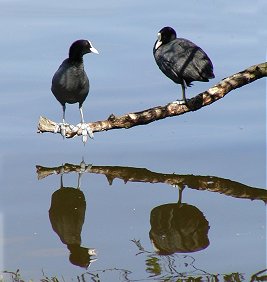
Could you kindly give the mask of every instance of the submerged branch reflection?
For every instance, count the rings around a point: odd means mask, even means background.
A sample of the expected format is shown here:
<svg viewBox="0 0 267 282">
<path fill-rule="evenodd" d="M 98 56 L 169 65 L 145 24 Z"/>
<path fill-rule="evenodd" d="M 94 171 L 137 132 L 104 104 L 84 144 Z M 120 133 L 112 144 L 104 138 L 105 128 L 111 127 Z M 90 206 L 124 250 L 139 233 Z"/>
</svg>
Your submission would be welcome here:
<svg viewBox="0 0 267 282">
<path fill-rule="evenodd" d="M 110 185 L 112 185 L 114 179 L 118 178 L 126 182 L 163 183 L 170 185 L 177 186 L 182 189 L 186 187 L 192 189 L 203 191 L 204 190 L 218 193 L 237 198 L 256 200 L 261 200 L 267 203 L 267 191 L 264 189 L 253 187 L 234 181 L 214 176 L 201 176 L 189 174 L 185 175 L 177 174 L 170 174 L 153 172 L 145 168 L 114 166 L 99 166 L 87 165 L 82 162 L 81 165 L 69 164 L 67 163 L 61 166 L 55 167 L 45 167 L 38 165 L 36 166 L 38 179 L 46 178 L 50 175 L 57 174 L 74 172 L 79 173 L 81 172 L 86 173 L 101 174 L 105 175 Z"/>
</svg>

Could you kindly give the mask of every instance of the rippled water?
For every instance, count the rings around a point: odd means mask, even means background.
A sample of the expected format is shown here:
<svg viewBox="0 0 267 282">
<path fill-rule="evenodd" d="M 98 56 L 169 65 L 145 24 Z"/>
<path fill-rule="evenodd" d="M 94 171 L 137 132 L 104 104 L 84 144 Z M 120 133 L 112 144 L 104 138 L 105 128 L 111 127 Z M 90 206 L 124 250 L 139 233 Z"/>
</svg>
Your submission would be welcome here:
<svg viewBox="0 0 267 282">
<path fill-rule="evenodd" d="M 80 138 L 64 140 L 58 135 L 36 133 L 39 115 L 58 121 L 62 118 L 61 107 L 50 92 L 51 77 L 68 52 L 69 45 L 78 38 L 88 38 L 100 52 L 100 56 L 88 55 L 84 60 L 91 85 L 90 95 L 84 104 L 85 120 L 93 121 L 106 119 L 111 113 L 118 115 L 159 105 L 164 105 L 178 97 L 181 90 L 161 73 L 154 62 L 152 50 L 158 30 L 165 25 L 173 26 L 179 36 L 188 38 L 203 48 L 213 61 L 216 78 L 208 83 L 197 83 L 187 90 L 187 96 L 191 97 L 213 85 L 224 77 L 266 60 L 266 18 L 264 12 L 266 4 L 259 0 L 258 4 L 240 1 L 229 3 L 223 1 L 151 2 L 99 1 L 95 3 L 86 1 L 71 3 L 46 1 L 42 3 L 30 1 L 1 1 L 0 17 L 1 31 L 1 132 L 2 188 L 1 223 L 3 259 L 1 269 L 14 272 L 18 269 L 25 280 L 56 276 L 61 281 L 96 281 L 97 274 L 100 281 L 142 281 L 199 277 L 204 281 L 216 274 L 221 281 L 225 275 L 232 274 L 232 281 L 248 281 L 252 275 L 266 268 L 266 190 L 266 132 L 266 80 L 262 79 L 232 92 L 223 99 L 196 112 L 129 129 L 113 130 L 97 134 L 84 147 Z M 78 105 L 67 106 L 66 119 L 74 123 L 79 121 Z M 82 159 L 88 166 L 80 178 L 80 191 L 76 189 Z M 88 249 L 96 249 L 97 256 L 88 257 Z M 59 175 L 64 172 L 62 183 Z"/>
</svg>

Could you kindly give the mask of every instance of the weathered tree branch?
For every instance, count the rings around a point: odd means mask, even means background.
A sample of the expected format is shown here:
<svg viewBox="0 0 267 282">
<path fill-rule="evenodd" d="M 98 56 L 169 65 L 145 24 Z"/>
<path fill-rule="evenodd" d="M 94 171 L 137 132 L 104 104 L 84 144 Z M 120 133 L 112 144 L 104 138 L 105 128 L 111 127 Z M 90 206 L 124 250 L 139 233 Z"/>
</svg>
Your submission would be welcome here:
<svg viewBox="0 0 267 282">
<path fill-rule="evenodd" d="M 169 117 L 177 116 L 191 111 L 195 111 L 205 106 L 209 105 L 222 98 L 231 91 L 241 87 L 263 77 L 267 77 L 267 62 L 252 66 L 240 72 L 226 78 L 222 80 L 217 84 L 206 91 L 188 100 L 188 105 L 179 105 L 175 103 L 170 103 L 164 106 L 158 106 L 138 112 L 129 113 L 121 116 L 116 116 L 112 114 L 105 120 L 88 123 L 93 132 L 107 131 L 113 129 L 130 128 L 135 126 L 148 124 L 155 121 Z M 44 117 L 40 117 L 38 127 L 38 133 L 49 132 L 53 134 L 57 123 Z M 70 138 L 81 135 L 81 129 L 74 133 L 68 125 L 66 128 L 66 137 Z M 57 133 L 61 133 L 59 129 Z"/>
<path fill-rule="evenodd" d="M 188 187 L 188 188 L 202 191 L 204 190 L 218 193 L 237 198 L 256 200 L 262 200 L 267 204 L 267 190 L 248 186 L 244 184 L 227 179 L 211 176 L 182 175 L 174 174 L 157 173 L 144 168 L 113 166 L 99 166 L 85 165 L 83 162 L 83 165 L 65 164 L 58 167 L 45 167 L 37 165 L 36 167 L 37 171 L 38 179 L 42 179 L 50 175 L 74 172 L 79 173 L 81 172 L 86 173 L 102 174 L 106 176 L 109 184 L 112 185 L 114 178 L 122 179 L 125 183 L 130 182 L 160 183 L 177 186 L 181 188 Z"/>
</svg>

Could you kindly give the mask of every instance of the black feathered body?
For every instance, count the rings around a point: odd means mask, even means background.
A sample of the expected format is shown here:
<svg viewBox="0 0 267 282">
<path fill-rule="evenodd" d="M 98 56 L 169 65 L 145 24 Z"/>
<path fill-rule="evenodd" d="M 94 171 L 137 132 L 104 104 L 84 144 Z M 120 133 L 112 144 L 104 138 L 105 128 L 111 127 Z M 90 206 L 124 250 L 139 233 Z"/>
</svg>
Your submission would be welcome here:
<svg viewBox="0 0 267 282">
<path fill-rule="evenodd" d="M 182 38 L 177 38 L 165 44 L 163 44 L 156 49 L 155 50 L 156 42 L 153 49 L 153 53 L 157 64 L 163 73 L 168 77 L 178 84 L 183 84 L 184 80 L 189 87 L 192 81 L 203 81 L 207 82 L 210 79 L 215 77 L 213 73 L 213 66 L 211 61 L 205 52 L 199 47 L 192 42 L 186 39 Z"/>
<path fill-rule="evenodd" d="M 72 104 L 77 103 L 81 106 L 85 100 L 89 92 L 89 81 L 84 69 L 83 61 L 75 62 L 69 59 L 65 59 L 59 68 L 54 75 L 52 81 L 52 85 L 51 89 L 53 93 L 56 98 L 63 106 L 67 103 Z"/>
</svg>

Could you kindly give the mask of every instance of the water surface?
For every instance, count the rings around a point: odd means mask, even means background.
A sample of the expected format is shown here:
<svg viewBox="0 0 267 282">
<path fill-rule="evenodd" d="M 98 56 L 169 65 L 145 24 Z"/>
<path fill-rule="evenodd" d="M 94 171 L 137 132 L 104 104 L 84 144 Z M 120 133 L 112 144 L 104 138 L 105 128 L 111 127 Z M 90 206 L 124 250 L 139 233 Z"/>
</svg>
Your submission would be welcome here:
<svg viewBox="0 0 267 282">
<path fill-rule="evenodd" d="M 64 140 L 58 135 L 36 133 L 39 115 L 58 121 L 62 118 L 61 107 L 50 92 L 51 77 L 61 62 L 67 55 L 69 46 L 77 38 L 89 38 L 100 52 L 100 56 L 88 55 L 84 60 L 91 84 L 90 95 L 84 104 L 85 119 L 89 121 L 104 120 L 112 113 L 117 115 L 165 104 L 178 98 L 181 90 L 161 73 L 154 62 L 152 51 L 158 30 L 165 25 L 173 26 L 179 36 L 190 39 L 202 47 L 213 61 L 216 78 L 208 83 L 196 83 L 187 92 L 187 97 L 192 97 L 229 75 L 266 60 L 266 20 L 263 0 L 256 3 L 237 1 L 232 3 L 205 1 L 131 2 L 120 1 L 98 2 L 79 1 L 75 4 L 62 1 L 48 1 L 41 3 L 30 1 L 1 1 L 1 38 L 1 130 L 2 198 L 3 270 L 14 271 L 18 269 L 25 280 L 39 281 L 44 276 L 68 280 L 80 278 L 91 282 L 96 274 L 101 281 L 140 281 L 159 280 L 168 277 L 174 280 L 183 277 L 211 277 L 217 273 L 222 281 L 225 274 L 239 273 L 241 281 L 248 281 L 252 275 L 266 268 L 266 213 L 263 190 L 266 186 L 266 80 L 262 79 L 236 90 L 212 105 L 195 112 L 126 130 L 114 130 L 97 134 L 84 147 L 80 138 Z M 82 159 L 93 168 L 120 168 L 124 171 L 131 167 L 139 171 L 144 168 L 162 178 L 174 173 L 182 183 L 191 175 L 194 181 L 210 176 L 217 181 L 212 189 L 202 188 L 213 183 L 207 180 L 196 187 L 186 181 L 180 205 L 178 201 L 179 187 L 173 187 L 172 183 L 135 181 L 139 174 L 127 174 L 128 179 L 109 178 L 105 174 L 89 170 L 81 175 L 80 192 L 74 192 L 78 182 L 78 173 L 71 171 L 63 175 L 63 185 L 78 195 L 77 214 L 64 214 L 58 207 L 60 200 L 54 205 L 59 212 L 52 220 L 50 212 L 53 196 L 61 187 L 60 174 L 52 174 L 39 180 L 35 166 L 58 169 L 61 165 L 67 163 L 79 166 Z M 68 246 L 64 232 L 74 232 L 76 242 L 80 240 L 80 251 L 95 248 L 97 255 L 87 268 L 76 265 L 70 252 L 78 249 Z M 151 240 L 151 233 L 159 228 L 176 247 L 175 252 L 161 253 L 155 237 Z M 67 106 L 66 119 L 74 124 L 79 121 L 78 105 Z M 187 250 L 177 243 L 177 234 L 183 234 L 181 241 Z M 240 196 L 255 192 L 258 198 Z M 62 203 L 68 203 L 68 198 L 63 198 Z M 169 226 L 168 232 L 164 229 L 165 223 Z"/>
</svg>

